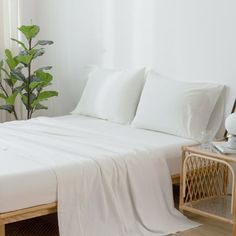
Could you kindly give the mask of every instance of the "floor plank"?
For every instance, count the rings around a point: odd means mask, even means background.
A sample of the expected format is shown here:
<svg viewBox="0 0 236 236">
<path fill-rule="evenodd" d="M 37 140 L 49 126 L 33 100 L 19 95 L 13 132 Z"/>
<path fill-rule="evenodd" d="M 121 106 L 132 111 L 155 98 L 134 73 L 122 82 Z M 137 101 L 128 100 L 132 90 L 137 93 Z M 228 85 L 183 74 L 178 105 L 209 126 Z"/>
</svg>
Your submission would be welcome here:
<svg viewBox="0 0 236 236">
<path fill-rule="evenodd" d="M 189 230 L 175 234 L 175 236 L 232 236 L 232 225 L 215 220 L 206 218 L 206 217 L 199 216 L 195 214 L 185 212 L 185 215 L 190 219 L 194 221 L 198 222 L 203 225 L 193 229 Z M 173 189 L 175 206 L 178 208 L 179 200 L 179 186 L 174 184 Z"/>
<path fill-rule="evenodd" d="M 56 215 L 51 215 L 53 216 L 41 217 L 39 218 L 11 224 L 7 228 L 7 236 L 58 236 L 57 219 Z M 219 221 L 206 219 L 206 218 L 188 214 L 189 218 L 202 224 L 203 225 L 193 229 L 175 234 L 174 236 L 232 236 L 232 226 L 229 224 L 223 223 Z"/>
<path fill-rule="evenodd" d="M 57 214 L 41 217 L 12 224 L 7 225 L 6 232 L 7 230 L 7 236 L 59 236 L 58 229 L 57 218 Z M 172 236 L 232 236 L 232 225 L 215 220 L 209 219 L 192 214 L 186 214 L 189 218 L 202 224 L 202 226 L 197 227 L 197 228 L 182 232 L 178 233 Z M 174 193 L 176 208 L 178 205 L 178 186 L 174 188 Z"/>
<path fill-rule="evenodd" d="M 189 230 L 175 234 L 175 236 L 232 236 L 232 225 L 215 220 L 204 218 L 206 217 L 203 217 L 187 213 L 186 216 L 187 216 L 191 219 L 202 224 L 202 226 L 200 226 L 194 229 Z"/>
</svg>

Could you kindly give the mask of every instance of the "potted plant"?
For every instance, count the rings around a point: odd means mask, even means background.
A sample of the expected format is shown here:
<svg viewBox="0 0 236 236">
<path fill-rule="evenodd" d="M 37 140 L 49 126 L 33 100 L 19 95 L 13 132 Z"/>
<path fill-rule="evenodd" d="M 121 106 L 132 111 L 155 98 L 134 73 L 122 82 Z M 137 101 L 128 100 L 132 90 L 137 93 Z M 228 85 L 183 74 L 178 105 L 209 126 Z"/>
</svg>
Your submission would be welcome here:
<svg viewBox="0 0 236 236">
<path fill-rule="evenodd" d="M 19 118 L 15 108 L 15 103 L 18 96 L 19 96 L 27 112 L 26 119 L 30 119 L 35 111 L 43 109 L 47 109 L 49 108 L 41 103 L 50 98 L 58 95 L 58 91 L 44 90 L 48 86 L 52 84 L 53 76 L 48 71 L 53 67 L 47 66 L 33 70 L 32 65 L 36 58 L 44 55 L 45 51 L 44 46 L 53 44 L 53 42 L 49 40 L 39 40 L 34 43 L 33 40 L 38 34 L 40 30 L 39 26 L 35 25 L 30 25 L 28 26 L 24 25 L 17 29 L 25 36 L 27 44 L 11 37 L 11 40 L 15 41 L 20 47 L 19 54 L 15 55 L 8 49 L 5 50 L 5 59 L 0 61 L 0 99 L 4 102 L 0 107 L 0 109 L 13 114 L 16 120 Z"/>
</svg>

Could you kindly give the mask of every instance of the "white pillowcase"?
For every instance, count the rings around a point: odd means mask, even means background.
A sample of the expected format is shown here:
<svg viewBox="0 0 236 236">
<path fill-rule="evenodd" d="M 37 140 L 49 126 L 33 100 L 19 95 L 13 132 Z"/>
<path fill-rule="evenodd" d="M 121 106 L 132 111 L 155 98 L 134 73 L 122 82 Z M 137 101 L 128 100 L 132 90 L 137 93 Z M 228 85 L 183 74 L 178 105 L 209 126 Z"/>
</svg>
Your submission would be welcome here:
<svg viewBox="0 0 236 236">
<path fill-rule="evenodd" d="M 222 85 L 202 83 L 190 83 L 182 81 L 172 80 L 164 77 L 152 71 L 150 71 L 147 76 L 146 82 L 140 100 L 135 118 L 131 125 L 136 127 L 168 133 L 179 136 L 199 140 L 202 132 L 206 131 L 209 119 L 216 103 L 223 88 Z"/>
<path fill-rule="evenodd" d="M 215 137 L 219 139 L 222 139 L 224 134 L 225 129 L 224 124 L 225 106 L 225 91 L 224 88 L 218 99 L 212 113 L 207 126 L 207 130 L 211 132 L 212 137 Z"/>
<path fill-rule="evenodd" d="M 94 67 L 92 71 L 88 76 L 88 80 L 83 93 L 81 99 L 72 114 L 81 114 L 108 120 L 116 122 L 125 124 L 130 122 L 133 120 L 143 87 L 144 83 L 144 77 L 145 69 L 133 70 L 123 70 L 107 69 L 98 67 Z"/>
</svg>

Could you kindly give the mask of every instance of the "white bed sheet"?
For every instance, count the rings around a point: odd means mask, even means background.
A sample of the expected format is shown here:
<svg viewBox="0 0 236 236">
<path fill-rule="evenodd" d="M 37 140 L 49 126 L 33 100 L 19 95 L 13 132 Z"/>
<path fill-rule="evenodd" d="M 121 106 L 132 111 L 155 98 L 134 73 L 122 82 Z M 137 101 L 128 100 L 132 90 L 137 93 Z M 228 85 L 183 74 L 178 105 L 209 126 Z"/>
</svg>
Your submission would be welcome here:
<svg viewBox="0 0 236 236">
<path fill-rule="evenodd" d="M 35 162 L 29 159 L 25 156 L 17 157 L 12 153 L 8 153 L 7 158 L 4 154 L 4 137 L 0 141 L 0 211 L 1 213 L 48 203 L 55 202 L 57 194 L 57 180 L 54 172 L 50 165 L 51 164 L 45 165 L 45 163 Z M 150 149 L 155 149 L 157 153 L 157 159 L 160 151 L 164 152 L 167 160 L 168 166 L 172 175 L 179 173 L 180 161 L 180 146 L 194 143 L 194 141 L 166 134 L 150 131 L 138 129 L 101 120 L 83 116 L 73 115 L 69 116 L 66 116 L 54 118 L 58 121 L 68 122 L 68 124 L 85 128 L 85 129 L 98 132 L 108 136 L 131 140 L 139 145 L 139 143 L 150 147 Z M 0 134 L 1 132 L 1 125 L 0 127 Z"/>
</svg>

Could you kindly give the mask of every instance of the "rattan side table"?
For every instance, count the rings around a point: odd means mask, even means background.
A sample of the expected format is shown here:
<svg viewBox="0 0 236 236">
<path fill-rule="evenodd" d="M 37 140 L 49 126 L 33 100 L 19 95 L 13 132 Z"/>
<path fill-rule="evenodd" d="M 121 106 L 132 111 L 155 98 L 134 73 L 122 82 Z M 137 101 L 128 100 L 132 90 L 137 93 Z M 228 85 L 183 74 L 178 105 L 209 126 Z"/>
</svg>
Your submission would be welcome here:
<svg viewBox="0 0 236 236">
<path fill-rule="evenodd" d="M 213 147 L 208 150 L 201 147 L 201 145 L 196 145 L 194 146 L 184 146 L 182 149 L 182 168 L 180 178 L 180 202 L 179 207 L 181 212 L 186 211 L 190 212 L 229 223 L 233 225 L 233 236 L 236 236 L 236 191 L 235 187 L 236 177 L 235 178 L 236 155 L 225 155 L 217 152 Z"/>
</svg>

